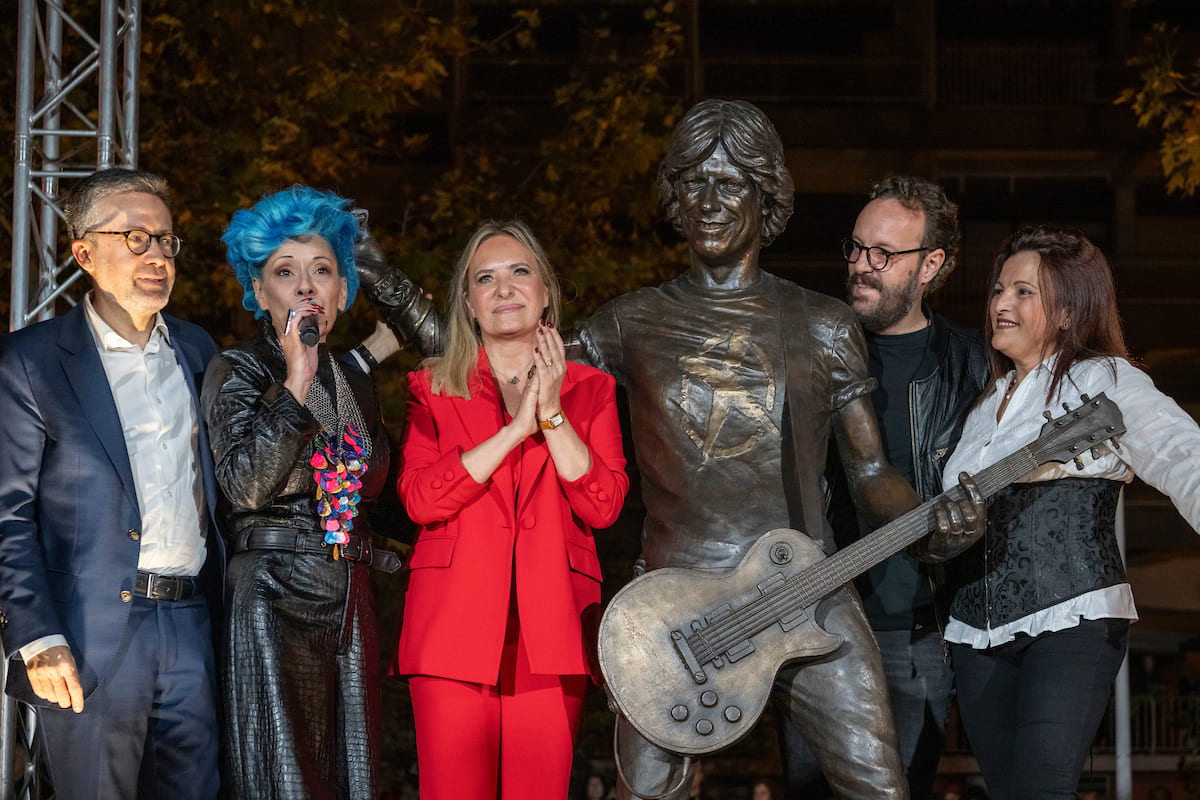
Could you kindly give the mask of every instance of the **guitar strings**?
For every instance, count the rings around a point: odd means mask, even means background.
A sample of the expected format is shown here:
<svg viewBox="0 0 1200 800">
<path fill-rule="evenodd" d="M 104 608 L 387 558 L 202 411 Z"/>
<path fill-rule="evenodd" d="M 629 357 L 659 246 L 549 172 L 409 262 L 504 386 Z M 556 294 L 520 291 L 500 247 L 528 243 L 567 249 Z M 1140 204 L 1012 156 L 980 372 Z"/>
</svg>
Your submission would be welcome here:
<svg viewBox="0 0 1200 800">
<path fill-rule="evenodd" d="M 783 611 L 796 606 L 803 608 L 824 597 L 863 571 L 847 565 L 851 561 L 866 557 L 870 562 L 864 570 L 930 532 L 934 518 L 933 508 L 935 501 L 930 501 L 913 511 L 925 511 L 901 525 L 893 535 L 882 537 L 867 537 L 808 567 L 785 581 L 783 587 L 754 600 L 685 638 L 693 652 L 704 651 L 707 656 L 700 661 L 706 663 L 779 621 Z M 1031 445 L 1026 445 L 998 462 L 980 471 L 974 478 L 985 498 L 1037 467 Z M 964 493 L 960 486 L 950 489 L 961 497 Z M 896 541 L 900 541 L 900 548 L 889 549 Z"/>
</svg>

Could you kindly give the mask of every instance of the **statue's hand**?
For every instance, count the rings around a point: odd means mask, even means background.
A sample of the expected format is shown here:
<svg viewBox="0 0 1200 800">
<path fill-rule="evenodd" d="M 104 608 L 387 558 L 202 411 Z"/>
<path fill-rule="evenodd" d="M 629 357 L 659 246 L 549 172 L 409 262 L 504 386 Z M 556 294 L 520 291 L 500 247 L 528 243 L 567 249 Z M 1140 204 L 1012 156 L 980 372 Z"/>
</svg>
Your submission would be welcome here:
<svg viewBox="0 0 1200 800">
<path fill-rule="evenodd" d="M 423 293 L 403 271 L 390 266 L 380 246 L 367 227 L 367 215 L 365 210 L 353 209 L 359 221 L 359 230 L 354 247 L 357 270 L 361 285 L 367 297 L 379 310 L 380 315 L 393 332 L 401 348 L 413 341 L 424 356 L 440 355 L 443 346 L 440 323 L 431 299 Z"/>
<path fill-rule="evenodd" d="M 944 495 L 935 502 L 934 514 L 937 528 L 923 543 L 918 555 L 927 561 L 940 562 L 958 555 L 973 545 L 983 534 L 986 528 L 986 510 L 984 498 L 973 478 L 964 472 L 959 475 L 959 483 L 967 496 L 962 501 L 953 501 Z"/>
</svg>

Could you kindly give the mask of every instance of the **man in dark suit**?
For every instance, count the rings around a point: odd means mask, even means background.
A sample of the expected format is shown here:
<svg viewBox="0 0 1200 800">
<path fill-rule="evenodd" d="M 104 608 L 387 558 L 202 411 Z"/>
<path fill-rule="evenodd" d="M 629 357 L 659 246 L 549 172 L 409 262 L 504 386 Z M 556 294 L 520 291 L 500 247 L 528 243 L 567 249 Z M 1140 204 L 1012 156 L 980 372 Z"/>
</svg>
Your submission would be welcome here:
<svg viewBox="0 0 1200 800">
<path fill-rule="evenodd" d="M 209 445 L 198 412 L 197 388 L 216 345 L 198 326 L 160 314 L 171 294 L 180 239 L 172 232 L 169 189 L 162 178 L 133 170 L 108 169 L 82 180 L 64 207 L 73 257 L 91 279 L 92 291 L 70 313 L 10 334 L 0 361 L 0 595 L 9 694 L 35 706 L 45 740 L 48 763 L 57 798 L 212 798 L 218 790 L 215 670 L 210 619 L 220 597 L 224 550 L 213 520 L 216 496 Z"/>
</svg>

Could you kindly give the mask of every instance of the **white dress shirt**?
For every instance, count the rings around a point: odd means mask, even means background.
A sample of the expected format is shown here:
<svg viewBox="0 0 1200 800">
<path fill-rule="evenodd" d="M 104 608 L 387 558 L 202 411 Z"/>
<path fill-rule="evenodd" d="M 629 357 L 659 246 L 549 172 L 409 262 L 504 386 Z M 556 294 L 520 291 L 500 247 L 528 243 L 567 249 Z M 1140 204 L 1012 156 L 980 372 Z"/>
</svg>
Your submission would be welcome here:
<svg viewBox="0 0 1200 800">
<path fill-rule="evenodd" d="M 84 300 L 86 315 L 117 407 L 134 480 L 141 520 L 138 570 L 160 574 L 186 576 L 198 576 L 206 557 L 205 497 L 198 462 L 199 416 L 185 377 L 171 345 L 169 331 L 160 313 L 145 349 L 131 343 L 111 328 L 95 310 L 89 293 Z M 20 649 L 26 662 L 50 646 L 67 644 L 65 638 L 57 634 L 36 640 Z M 98 529 L 112 521 L 97 521 Z"/>
<path fill-rule="evenodd" d="M 1081 393 L 1094 397 L 1102 392 L 1120 408 L 1126 433 L 1119 437 L 1120 451 L 1101 445 L 1098 459 L 1085 452 L 1082 471 L 1071 462 L 1046 464 L 1022 477 L 1024 483 L 1071 477 L 1104 478 L 1128 483 L 1135 475 L 1169 497 L 1190 525 L 1200 532 L 1200 426 L 1170 398 L 1159 391 L 1148 375 L 1125 360 L 1090 359 L 1073 365 L 1050 400 L 1046 400 L 1056 356 L 1051 356 L 1021 380 L 1001 420 L 996 422 L 997 411 L 1015 372 L 997 381 L 987 396 L 968 416 L 959 442 L 944 469 L 943 484 L 947 490 L 958 482 L 959 472 L 974 474 L 1036 439 L 1045 421 L 1043 410 L 1060 417 L 1064 401 L 1073 409 L 1080 404 Z M 952 617 L 945 632 L 946 640 L 982 649 L 1011 641 L 1017 633 L 1036 634 L 1074 627 L 1082 619 L 1122 618 L 1133 620 L 1138 618 L 1128 583 L 1089 592 L 995 628 L 980 630 Z"/>
</svg>

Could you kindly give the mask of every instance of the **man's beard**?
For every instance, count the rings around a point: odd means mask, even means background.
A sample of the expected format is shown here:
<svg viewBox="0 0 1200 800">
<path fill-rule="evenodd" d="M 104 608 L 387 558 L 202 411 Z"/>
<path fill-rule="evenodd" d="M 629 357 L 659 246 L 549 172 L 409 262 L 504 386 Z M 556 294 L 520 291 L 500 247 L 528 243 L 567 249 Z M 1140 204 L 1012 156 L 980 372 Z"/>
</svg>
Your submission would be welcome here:
<svg viewBox="0 0 1200 800">
<path fill-rule="evenodd" d="M 922 288 L 919 283 L 919 271 L 914 270 L 907 283 L 895 288 L 887 288 L 874 273 L 855 273 L 849 276 L 846 283 L 847 302 L 851 305 L 864 329 L 873 333 L 878 333 L 889 328 L 905 317 L 914 305 L 920 301 Z M 873 308 L 861 311 L 854 307 L 853 288 L 857 283 L 876 290 L 879 294 Z"/>
</svg>

